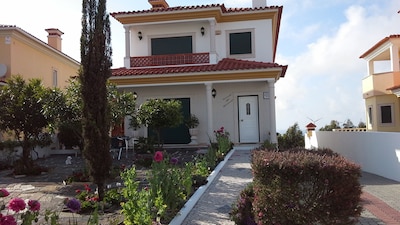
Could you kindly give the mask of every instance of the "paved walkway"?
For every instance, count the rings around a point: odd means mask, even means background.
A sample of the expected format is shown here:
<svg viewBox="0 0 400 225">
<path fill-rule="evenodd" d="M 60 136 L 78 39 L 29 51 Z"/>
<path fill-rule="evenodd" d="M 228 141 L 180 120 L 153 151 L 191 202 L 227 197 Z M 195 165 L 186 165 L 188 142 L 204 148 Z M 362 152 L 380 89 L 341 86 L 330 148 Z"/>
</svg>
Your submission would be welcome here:
<svg viewBox="0 0 400 225">
<path fill-rule="evenodd" d="M 236 149 L 220 170 L 212 181 L 185 218 L 180 224 L 185 225 L 235 225 L 229 218 L 229 213 L 232 205 L 236 200 L 240 192 L 252 179 L 250 163 L 250 151 L 245 148 L 241 149 L 236 147 Z M 389 225 L 400 224 L 400 183 L 398 182 L 368 173 L 363 173 L 362 177 L 360 181 L 363 186 L 363 191 L 362 198 L 364 210 L 357 225 L 380 225 L 384 224 Z M 0 174 L 0 188 L 7 188 L 10 192 L 12 197 L 17 197 L 36 199 L 40 201 L 43 208 L 51 209 L 60 211 L 63 207 L 63 199 L 67 197 L 66 192 L 61 182 L 64 175 L 69 174 L 72 167 L 61 163 L 61 168 L 67 171 L 57 177 L 48 174 L 31 179 L 22 179 L 5 176 L 4 172 Z M 113 215 L 107 214 L 103 216 L 102 224 L 113 224 Z M 63 224 L 68 224 L 70 213 L 61 213 L 60 216 L 64 222 Z M 87 218 L 79 215 L 75 215 L 75 219 L 81 220 L 83 225 Z M 72 165 L 78 167 L 81 162 L 78 157 Z M 75 195 L 73 187 L 69 193 L 71 198 Z M 122 161 L 118 163 L 130 163 Z"/>
</svg>

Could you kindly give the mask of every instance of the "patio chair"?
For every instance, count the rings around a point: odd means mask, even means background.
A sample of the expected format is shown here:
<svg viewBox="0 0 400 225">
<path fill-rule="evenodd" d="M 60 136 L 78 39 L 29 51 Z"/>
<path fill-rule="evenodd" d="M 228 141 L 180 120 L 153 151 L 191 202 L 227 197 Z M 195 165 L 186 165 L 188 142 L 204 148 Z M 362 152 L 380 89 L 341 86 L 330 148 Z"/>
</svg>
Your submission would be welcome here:
<svg viewBox="0 0 400 225">
<path fill-rule="evenodd" d="M 120 160 L 121 156 L 123 150 L 126 149 L 126 156 L 127 158 L 128 144 L 128 139 L 127 139 L 124 137 L 111 137 L 110 144 L 111 144 L 110 148 L 110 152 L 112 153 L 113 160 L 115 157 L 115 153 L 118 152 L 118 160 Z"/>
</svg>

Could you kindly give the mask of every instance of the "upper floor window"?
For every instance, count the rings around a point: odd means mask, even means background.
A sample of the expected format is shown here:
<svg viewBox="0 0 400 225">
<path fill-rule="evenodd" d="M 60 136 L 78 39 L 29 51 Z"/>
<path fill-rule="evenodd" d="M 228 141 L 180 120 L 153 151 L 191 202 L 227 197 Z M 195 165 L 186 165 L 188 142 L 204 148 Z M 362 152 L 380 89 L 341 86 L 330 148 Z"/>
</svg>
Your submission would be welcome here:
<svg viewBox="0 0 400 225">
<path fill-rule="evenodd" d="M 368 106 L 368 121 L 369 125 L 372 125 L 373 123 L 373 113 L 372 115 L 373 111 L 372 110 L 372 106 Z"/>
<path fill-rule="evenodd" d="M 53 87 L 57 87 L 58 83 L 58 74 L 57 70 L 54 69 L 52 73 L 52 82 L 53 80 L 52 84 L 53 82 Z"/>
<path fill-rule="evenodd" d="M 152 38 L 151 41 L 151 54 L 154 55 L 159 55 L 176 54 L 189 53 L 193 53 L 193 51 L 192 36 L 182 36 L 180 37 L 172 37 L 156 38 Z"/>
<path fill-rule="evenodd" d="M 239 58 L 248 58 L 253 57 L 255 56 L 254 47 L 254 39 L 253 30 L 244 30 L 242 31 L 229 31 L 228 34 L 228 39 L 229 37 L 228 44 L 228 54 L 230 57 Z"/>
<path fill-rule="evenodd" d="M 386 105 L 381 105 L 380 108 L 380 121 L 382 125 L 392 125 L 393 123 L 393 106 L 392 104 L 388 104 Z"/>
</svg>

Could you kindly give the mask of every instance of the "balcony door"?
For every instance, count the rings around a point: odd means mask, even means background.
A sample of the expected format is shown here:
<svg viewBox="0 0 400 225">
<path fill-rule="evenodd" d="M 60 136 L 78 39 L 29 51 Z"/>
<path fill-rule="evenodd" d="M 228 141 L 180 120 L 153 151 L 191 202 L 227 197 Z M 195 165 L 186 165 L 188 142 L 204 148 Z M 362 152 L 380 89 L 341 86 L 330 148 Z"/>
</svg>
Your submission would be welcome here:
<svg viewBox="0 0 400 225">
<path fill-rule="evenodd" d="M 161 55 L 176 54 L 193 53 L 193 49 L 192 36 L 182 36 L 178 37 L 174 37 L 156 38 L 152 38 L 151 41 L 151 54 L 154 55 Z"/>
</svg>

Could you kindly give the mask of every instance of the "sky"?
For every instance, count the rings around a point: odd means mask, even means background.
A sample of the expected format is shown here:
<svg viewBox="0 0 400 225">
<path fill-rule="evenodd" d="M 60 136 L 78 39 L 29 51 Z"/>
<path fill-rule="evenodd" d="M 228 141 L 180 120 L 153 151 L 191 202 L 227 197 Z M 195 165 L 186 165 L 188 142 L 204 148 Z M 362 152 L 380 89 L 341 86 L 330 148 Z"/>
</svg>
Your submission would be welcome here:
<svg viewBox="0 0 400 225">
<path fill-rule="evenodd" d="M 267 0 L 267 6 L 283 6 L 283 10 L 277 52 L 276 63 L 289 66 L 284 78 L 279 79 L 276 84 L 276 107 L 277 131 L 283 133 L 296 122 L 302 131 L 310 121 L 317 125 L 317 129 L 329 124 L 331 120 L 336 120 L 342 126 L 345 121 L 349 119 L 356 125 L 360 122 L 365 122 L 365 108 L 362 96 L 362 80 L 367 74 L 367 64 L 365 60 L 358 58 L 366 51 L 383 38 L 392 34 L 400 34 L 400 1 L 396 0 L 301 0 Z M 81 8 L 82 0 L 38 0 L 34 1 L 20 0 L 0 0 L 0 24 L 7 25 L 15 25 L 47 43 L 47 28 L 57 28 L 64 32 L 61 51 L 80 62 Z M 113 68 L 122 67 L 124 54 L 124 29 L 120 23 L 110 16 L 113 57 Z M 227 7 L 252 7 L 252 0 L 166 0 L 170 6 L 185 6 L 215 4 L 223 4 Z M 145 10 L 152 8 L 147 0 L 108 0 L 107 5 L 107 12 L 113 12 Z"/>
</svg>

